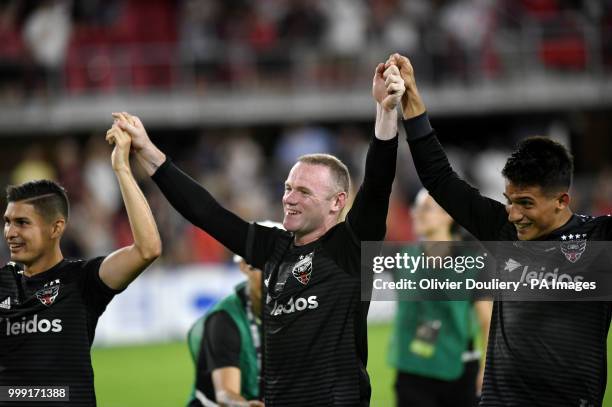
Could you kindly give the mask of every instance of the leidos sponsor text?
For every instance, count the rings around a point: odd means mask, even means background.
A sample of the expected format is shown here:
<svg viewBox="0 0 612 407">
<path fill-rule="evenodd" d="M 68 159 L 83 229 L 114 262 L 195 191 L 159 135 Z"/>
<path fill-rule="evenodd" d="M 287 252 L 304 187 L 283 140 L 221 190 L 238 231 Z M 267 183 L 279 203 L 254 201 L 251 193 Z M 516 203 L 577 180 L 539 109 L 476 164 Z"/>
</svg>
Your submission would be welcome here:
<svg viewBox="0 0 612 407">
<path fill-rule="evenodd" d="M 286 305 L 280 304 L 275 302 L 273 309 L 270 314 L 271 315 L 289 314 L 293 313 L 297 311 L 302 311 L 306 309 L 314 309 L 318 308 L 317 296 L 310 296 L 306 299 L 300 297 L 295 300 L 292 296 Z"/>
<path fill-rule="evenodd" d="M 38 319 L 38 315 L 34 315 L 32 319 L 26 319 L 26 317 L 22 317 L 20 321 L 12 321 L 9 319 L 5 319 L 5 328 L 6 336 L 15 336 L 24 334 L 41 333 L 45 333 L 50 332 L 57 333 L 62 331 L 62 323 L 61 319 L 55 319 L 51 320 L 45 319 Z"/>
</svg>

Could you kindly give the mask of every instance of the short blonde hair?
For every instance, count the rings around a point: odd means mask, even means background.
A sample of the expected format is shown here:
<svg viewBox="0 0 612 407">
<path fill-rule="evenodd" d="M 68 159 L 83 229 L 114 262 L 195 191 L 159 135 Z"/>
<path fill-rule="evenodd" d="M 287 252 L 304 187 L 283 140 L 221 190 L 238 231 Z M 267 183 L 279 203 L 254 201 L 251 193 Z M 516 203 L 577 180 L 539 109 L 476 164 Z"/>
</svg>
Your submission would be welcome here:
<svg viewBox="0 0 612 407">
<path fill-rule="evenodd" d="M 335 182 L 336 192 L 345 192 L 348 196 L 350 189 L 350 174 L 348 168 L 341 160 L 334 156 L 329 154 L 323 154 L 320 153 L 316 154 L 309 154 L 300 156 L 297 160 L 297 162 L 313 165 L 319 165 L 327 167 L 330 171 Z"/>
</svg>

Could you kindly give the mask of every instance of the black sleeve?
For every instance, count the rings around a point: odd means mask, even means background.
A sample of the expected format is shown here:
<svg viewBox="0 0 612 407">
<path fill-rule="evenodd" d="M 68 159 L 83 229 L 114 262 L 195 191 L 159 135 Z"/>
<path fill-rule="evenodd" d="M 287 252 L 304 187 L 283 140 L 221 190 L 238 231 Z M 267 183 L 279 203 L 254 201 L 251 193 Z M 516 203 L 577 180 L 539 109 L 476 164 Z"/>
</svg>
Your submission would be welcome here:
<svg viewBox="0 0 612 407">
<path fill-rule="evenodd" d="M 224 311 L 219 311 L 210 315 L 207 319 L 204 328 L 204 333 L 201 344 L 200 355 L 203 355 L 205 359 L 205 366 L 203 366 L 201 357 L 198 365 L 198 372 L 202 369 L 211 372 L 216 369 L 226 367 L 240 367 L 240 351 L 241 347 L 239 331 L 231 317 Z"/>
<path fill-rule="evenodd" d="M 99 275 L 99 269 L 105 257 L 97 257 L 82 263 L 80 273 L 82 280 L 82 294 L 85 303 L 92 312 L 95 318 L 99 317 L 104 311 L 114 296 L 123 290 L 114 290 L 107 286 L 101 279 Z"/>
<path fill-rule="evenodd" d="M 429 123 L 427 112 L 415 118 L 403 122 L 405 127 L 411 152 L 417 172 L 422 183 L 439 205 L 449 213 L 453 219 L 480 240 L 496 240 L 499 231 L 507 220 L 507 214 L 503 204 L 494 200 L 482 196 L 479 191 L 460 178 L 452 169 L 445 153 Z"/>
<path fill-rule="evenodd" d="M 366 158 L 364 180 L 356 196 L 353 204 L 347 216 L 347 223 L 350 229 L 359 241 L 378 241 L 384 238 L 386 231 L 386 221 L 392 185 L 395 176 L 398 141 L 398 137 L 388 140 L 380 140 L 375 138 L 371 141 Z"/>
<path fill-rule="evenodd" d="M 283 235 L 290 241 L 294 240 L 292 236 L 289 232 L 273 227 L 271 228 L 254 223 L 250 225 L 247 241 L 245 257 L 243 256 L 247 263 L 259 269 L 263 270 L 266 262 L 268 259 L 274 248 L 276 241 Z"/>
<path fill-rule="evenodd" d="M 248 223 L 221 206 L 210 194 L 207 190 L 173 164 L 169 158 L 157 169 L 152 178 L 170 203 L 178 212 L 194 225 L 202 229 L 225 246 L 232 252 L 244 257 L 249 225 Z"/>
<path fill-rule="evenodd" d="M 612 215 L 608 214 L 607 216 L 604 216 L 605 228 L 605 235 L 604 239 L 608 241 L 612 241 Z"/>
</svg>

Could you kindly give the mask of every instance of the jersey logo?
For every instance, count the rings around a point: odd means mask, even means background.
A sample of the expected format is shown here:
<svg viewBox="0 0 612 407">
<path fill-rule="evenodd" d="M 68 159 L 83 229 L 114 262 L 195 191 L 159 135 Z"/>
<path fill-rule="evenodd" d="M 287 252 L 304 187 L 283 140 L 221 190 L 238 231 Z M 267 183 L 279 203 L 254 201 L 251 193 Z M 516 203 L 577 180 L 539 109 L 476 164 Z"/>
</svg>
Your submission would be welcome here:
<svg viewBox="0 0 612 407">
<path fill-rule="evenodd" d="M 6 309 L 9 310 L 11 309 L 11 298 L 10 296 L 1 302 L 0 303 L 0 308 Z"/>
<path fill-rule="evenodd" d="M 577 240 L 582 237 L 586 237 L 586 234 L 582 235 L 578 234 L 575 235 L 571 234 L 569 236 L 563 235 L 560 239 L 564 240 L 560 245 L 560 249 L 565 256 L 568 261 L 575 263 L 579 260 L 586 248 L 587 243 L 586 239 Z M 564 241 L 569 237 L 570 241 Z M 576 240 L 571 240 L 575 238 Z"/>
<path fill-rule="evenodd" d="M 506 260 L 504 268 L 504 271 L 508 271 L 511 272 L 518 268 L 522 266 L 520 263 L 515 260 L 511 258 L 507 259 L 509 260 Z"/>
<path fill-rule="evenodd" d="M 41 289 L 36 292 L 36 297 L 40 300 L 43 305 L 47 306 L 51 306 L 54 302 L 59 293 L 59 286 L 60 280 L 58 279 L 48 283 Z"/>
<path fill-rule="evenodd" d="M 303 298 L 299 297 L 294 301 L 293 297 L 290 298 L 286 305 L 279 303 L 275 301 L 272 311 L 269 314 L 273 316 L 277 316 L 283 314 L 290 314 L 303 311 L 307 309 L 314 309 L 318 308 L 319 304 L 317 297 L 313 295 L 307 298 Z"/>
<path fill-rule="evenodd" d="M 312 271 L 312 260 L 314 255 L 314 251 L 306 255 L 301 255 L 298 262 L 294 266 L 292 270 L 293 275 L 302 285 L 307 285 L 311 277 Z"/>
</svg>

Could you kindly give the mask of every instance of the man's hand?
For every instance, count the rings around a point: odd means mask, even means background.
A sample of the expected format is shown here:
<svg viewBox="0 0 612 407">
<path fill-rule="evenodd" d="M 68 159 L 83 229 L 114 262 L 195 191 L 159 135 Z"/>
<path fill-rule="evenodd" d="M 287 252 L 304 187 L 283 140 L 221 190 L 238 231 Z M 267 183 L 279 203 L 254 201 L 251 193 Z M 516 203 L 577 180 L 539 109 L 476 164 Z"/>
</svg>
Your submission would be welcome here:
<svg viewBox="0 0 612 407">
<path fill-rule="evenodd" d="M 116 125 L 114 125 L 106 132 L 106 141 L 110 144 L 115 146 L 112 152 L 111 157 L 112 168 L 115 172 L 125 170 L 129 171 L 130 169 L 129 157 L 130 147 L 130 137 Z"/>
<path fill-rule="evenodd" d="M 393 64 L 386 66 L 381 62 L 376 68 L 373 79 L 372 94 L 375 101 L 387 111 L 394 110 L 399 103 L 401 98 L 405 91 L 404 81 L 400 75 L 398 67 Z"/>
<path fill-rule="evenodd" d="M 416 85 L 414 70 L 408 58 L 396 53 L 391 55 L 384 66 L 387 69 L 392 66 L 399 68 L 400 75 L 404 82 L 406 90 L 401 99 L 402 109 L 404 119 L 410 119 L 420 115 L 426 111 L 426 108 Z"/>
<path fill-rule="evenodd" d="M 151 141 L 141 121 L 138 117 L 125 112 L 119 113 L 111 113 L 117 126 L 128 134 L 131 141 L 131 147 L 135 154 L 137 160 L 150 177 L 153 175 L 161 165 L 165 162 L 166 158 L 165 154 L 158 149 Z"/>
<path fill-rule="evenodd" d="M 131 143 L 132 147 L 136 153 L 140 152 L 144 148 L 153 145 L 141 121 L 138 117 L 125 112 L 121 112 L 119 113 L 112 113 L 113 118 L 116 120 L 117 124 L 120 128 L 128 133 L 131 139 Z"/>
</svg>

